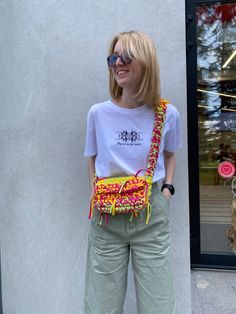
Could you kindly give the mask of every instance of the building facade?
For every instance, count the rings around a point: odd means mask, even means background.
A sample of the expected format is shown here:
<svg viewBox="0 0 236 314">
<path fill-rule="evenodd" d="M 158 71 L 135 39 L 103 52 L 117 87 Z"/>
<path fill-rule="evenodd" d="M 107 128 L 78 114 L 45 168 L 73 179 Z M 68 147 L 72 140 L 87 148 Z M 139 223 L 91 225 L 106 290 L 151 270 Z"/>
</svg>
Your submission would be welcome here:
<svg viewBox="0 0 236 314">
<path fill-rule="evenodd" d="M 233 254 L 228 247 L 214 246 L 210 240 L 213 228 L 217 234 L 231 223 L 231 216 L 220 208 L 212 212 L 213 196 L 224 194 L 222 206 L 226 208 L 231 196 L 229 188 L 232 181 L 222 177 L 216 170 L 219 161 L 216 149 L 222 142 L 231 146 L 231 154 L 235 154 L 234 124 L 235 98 L 235 57 L 220 71 L 235 49 L 235 22 L 234 0 L 229 3 L 210 1 L 206 4 L 199 1 L 124 1 L 100 1 L 51 0 L 47 1 L 0 1 L 1 20 L 1 86 L 0 126 L 1 158 L 1 259 L 2 301 L 4 314 L 73 314 L 82 312 L 87 236 L 89 224 L 88 215 L 89 190 L 86 161 L 83 155 L 86 127 L 86 115 L 91 105 L 109 98 L 106 59 L 109 42 L 113 35 L 121 31 L 136 29 L 147 33 L 155 40 L 160 62 L 162 96 L 171 101 L 181 113 L 183 146 L 177 155 L 177 169 L 175 178 L 176 194 L 171 203 L 171 223 L 172 245 L 171 258 L 179 313 L 191 314 L 191 285 L 190 281 L 191 263 L 193 267 L 232 267 Z M 131 269 L 124 313 L 135 313 L 135 295 Z M 226 259 L 216 265 L 208 260 L 214 254 L 219 256 L 223 252 Z M 190 239 L 191 243 L 191 261 L 190 256 Z"/>
</svg>

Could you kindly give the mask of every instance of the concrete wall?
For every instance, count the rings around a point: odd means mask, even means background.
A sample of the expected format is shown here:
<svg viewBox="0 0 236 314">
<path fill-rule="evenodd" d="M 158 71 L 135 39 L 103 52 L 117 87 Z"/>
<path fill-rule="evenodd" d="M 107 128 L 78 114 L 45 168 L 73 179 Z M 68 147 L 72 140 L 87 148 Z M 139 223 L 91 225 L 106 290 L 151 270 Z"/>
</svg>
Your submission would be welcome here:
<svg viewBox="0 0 236 314">
<path fill-rule="evenodd" d="M 1 68 L 0 75 L 0 134 L 1 228 L 1 255 L 3 304 L 4 314 L 73 314 L 82 313 L 81 307 L 83 296 L 85 263 L 88 225 L 88 193 L 87 165 L 83 155 L 87 111 L 92 103 L 108 99 L 107 71 L 105 59 L 109 41 L 114 34 L 120 31 L 135 29 L 145 31 L 153 37 L 157 45 L 161 67 L 162 89 L 163 96 L 171 100 L 181 112 L 183 123 L 183 148 L 178 154 L 179 159 L 176 180 L 177 194 L 173 199 L 171 217 L 173 245 L 172 252 L 173 267 L 179 313 L 190 314 L 189 238 L 186 130 L 185 23 L 185 2 L 168 0 L 145 1 L 141 0 L 132 1 L 58 0 L 1 0 L 0 5 L 0 45 Z M 134 287 L 130 276 L 125 313 L 135 313 Z"/>
<path fill-rule="evenodd" d="M 0 314 L 3 314 L 2 301 L 2 291 L 1 276 L 1 260 L 0 263 Z"/>
</svg>

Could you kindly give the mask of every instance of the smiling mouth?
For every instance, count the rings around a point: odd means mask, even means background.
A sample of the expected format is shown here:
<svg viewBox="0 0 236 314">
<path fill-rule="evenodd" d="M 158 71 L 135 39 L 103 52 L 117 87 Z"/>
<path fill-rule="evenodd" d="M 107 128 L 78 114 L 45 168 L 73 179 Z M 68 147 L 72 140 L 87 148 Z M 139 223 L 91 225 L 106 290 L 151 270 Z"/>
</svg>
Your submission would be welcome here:
<svg viewBox="0 0 236 314">
<path fill-rule="evenodd" d="M 119 70 L 118 72 L 117 70 L 117 75 L 120 75 L 118 76 L 126 74 L 129 72 L 126 70 Z"/>
</svg>

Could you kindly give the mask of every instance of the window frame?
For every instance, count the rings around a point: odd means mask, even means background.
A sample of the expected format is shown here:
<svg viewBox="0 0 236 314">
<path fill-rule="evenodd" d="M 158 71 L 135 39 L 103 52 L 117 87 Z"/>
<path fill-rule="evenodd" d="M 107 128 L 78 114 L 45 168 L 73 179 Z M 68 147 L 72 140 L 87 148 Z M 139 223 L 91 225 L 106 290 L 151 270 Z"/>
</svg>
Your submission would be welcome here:
<svg viewBox="0 0 236 314">
<path fill-rule="evenodd" d="M 236 256 L 232 255 L 216 254 L 209 254 L 201 253 L 200 222 L 200 202 L 199 179 L 199 163 L 198 126 L 197 92 L 197 59 L 196 16 L 196 8 L 200 5 L 210 5 L 219 4 L 236 3 L 236 0 L 228 1 L 223 0 L 219 1 L 212 0 L 210 1 L 190 0 L 186 0 L 186 40 L 187 74 L 187 116 L 188 140 L 189 188 L 190 227 L 190 247 L 191 267 L 196 268 L 219 269 L 232 270 L 236 270 Z"/>
</svg>

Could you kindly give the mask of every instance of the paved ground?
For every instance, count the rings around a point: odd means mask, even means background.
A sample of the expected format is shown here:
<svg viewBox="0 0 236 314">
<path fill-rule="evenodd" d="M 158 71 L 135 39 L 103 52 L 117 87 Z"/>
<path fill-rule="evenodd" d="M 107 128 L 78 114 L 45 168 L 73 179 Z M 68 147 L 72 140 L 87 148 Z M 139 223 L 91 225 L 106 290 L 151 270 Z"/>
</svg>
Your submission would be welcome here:
<svg viewBox="0 0 236 314">
<path fill-rule="evenodd" d="M 192 273 L 192 314 L 236 314 L 236 272 L 210 271 L 196 271 L 195 269 Z"/>
</svg>

